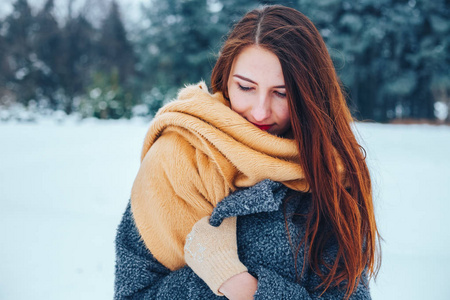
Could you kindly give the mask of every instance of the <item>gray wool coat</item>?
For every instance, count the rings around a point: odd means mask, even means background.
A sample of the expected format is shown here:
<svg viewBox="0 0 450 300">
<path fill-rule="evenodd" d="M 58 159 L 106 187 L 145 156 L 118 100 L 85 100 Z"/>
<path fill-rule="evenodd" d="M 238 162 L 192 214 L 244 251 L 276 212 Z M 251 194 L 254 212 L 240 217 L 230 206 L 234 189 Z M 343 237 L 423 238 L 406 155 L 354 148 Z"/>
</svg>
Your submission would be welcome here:
<svg viewBox="0 0 450 300">
<path fill-rule="evenodd" d="M 308 194 L 291 191 L 280 183 L 269 180 L 265 180 L 252 187 L 237 191 L 224 199 L 215 207 L 210 219 L 210 225 L 219 226 L 223 219 L 232 216 L 237 216 L 237 239 L 239 259 L 258 280 L 258 287 L 253 299 L 344 299 L 345 288 L 333 287 L 322 294 L 323 289 L 315 289 L 322 281 L 306 264 L 303 276 L 298 283 L 294 263 L 294 252 L 289 242 L 285 222 L 284 211 L 287 216 L 289 231 L 293 242 L 296 246 L 304 234 L 305 227 L 304 219 L 297 214 L 307 212 L 310 201 Z M 134 222 L 129 203 L 117 231 L 116 244 L 115 299 L 226 299 L 215 295 L 203 281 L 187 266 L 175 271 L 170 271 L 156 260 L 142 242 Z M 350 299 L 371 299 L 367 279 L 364 275 L 357 288 Z M 325 251 L 325 259 L 331 263 L 336 254 L 336 244 L 331 242 Z M 303 266 L 304 251 L 299 251 L 298 256 L 298 276 Z M 294 197 L 301 197 L 300 201 L 285 201 L 288 193 Z"/>
</svg>

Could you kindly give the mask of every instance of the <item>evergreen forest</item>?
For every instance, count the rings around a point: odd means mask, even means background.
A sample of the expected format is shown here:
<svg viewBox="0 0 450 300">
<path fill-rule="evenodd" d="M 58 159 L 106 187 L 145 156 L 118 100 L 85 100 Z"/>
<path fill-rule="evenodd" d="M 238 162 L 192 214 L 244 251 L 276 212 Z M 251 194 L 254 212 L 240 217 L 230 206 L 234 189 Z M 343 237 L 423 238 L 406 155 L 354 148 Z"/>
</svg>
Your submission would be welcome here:
<svg viewBox="0 0 450 300">
<path fill-rule="evenodd" d="M 72 9 L 72 0 L 68 1 L 68 15 L 58 19 L 55 14 L 55 0 L 46 0 L 41 7 L 36 7 L 28 0 L 14 0 L 11 12 L 0 17 L 0 120 L 19 119 L 22 112 L 51 115 L 57 113 L 67 115 L 76 114 L 81 118 L 118 119 L 139 116 L 150 117 L 166 102 L 174 98 L 179 88 L 186 84 L 205 80 L 208 84 L 211 71 L 224 38 L 231 27 L 245 12 L 260 5 L 279 4 L 296 8 L 312 20 L 323 36 L 345 89 L 347 100 L 356 119 L 380 122 L 411 121 L 450 122 L 450 0 L 288 0 L 284 1 L 186 0 L 146 1 L 141 5 L 139 19 L 131 24 L 125 23 L 126 5 L 121 6 L 114 0 L 108 2 L 102 16 L 93 19 L 89 14 L 90 0 L 79 10 Z"/>
</svg>

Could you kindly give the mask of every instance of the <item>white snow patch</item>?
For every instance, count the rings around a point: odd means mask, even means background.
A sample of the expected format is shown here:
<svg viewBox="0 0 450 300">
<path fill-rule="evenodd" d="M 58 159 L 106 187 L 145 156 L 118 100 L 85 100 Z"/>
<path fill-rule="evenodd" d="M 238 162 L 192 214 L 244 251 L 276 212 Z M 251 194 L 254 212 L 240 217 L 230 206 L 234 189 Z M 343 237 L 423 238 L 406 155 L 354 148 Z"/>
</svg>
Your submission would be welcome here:
<svg viewBox="0 0 450 300">
<path fill-rule="evenodd" d="M 114 241 L 116 230 L 129 198 L 132 184 L 139 167 L 140 150 L 149 123 L 138 119 L 131 121 L 100 121 L 92 119 L 81 122 L 75 120 L 58 123 L 53 120 L 31 124 L 14 122 L 0 123 L 0 162 L 0 232 L 2 239 L 0 250 L 0 299 L 112 299 L 113 295 L 115 252 Z M 374 200 L 379 228 L 383 237 L 383 263 L 377 282 L 371 284 L 372 299 L 450 299 L 450 287 L 445 272 L 450 269 L 450 219 L 447 215 L 450 207 L 450 126 L 356 124 L 368 155 L 367 159 L 373 178 Z"/>
</svg>

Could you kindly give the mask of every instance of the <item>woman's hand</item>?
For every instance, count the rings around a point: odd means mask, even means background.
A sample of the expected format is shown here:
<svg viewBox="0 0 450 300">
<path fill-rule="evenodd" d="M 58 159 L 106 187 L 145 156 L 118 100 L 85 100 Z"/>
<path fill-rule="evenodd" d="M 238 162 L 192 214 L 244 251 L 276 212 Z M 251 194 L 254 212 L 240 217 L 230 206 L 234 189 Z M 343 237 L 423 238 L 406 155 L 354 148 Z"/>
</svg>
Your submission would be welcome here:
<svg viewBox="0 0 450 300">
<path fill-rule="evenodd" d="M 236 217 L 224 219 L 220 226 L 216 227 L 209 224 L 209 217 L 204 217 L 195 224 L 186 239 L 184 250 L 186 263 L 207 284 L 216 295 L 225 295 L 218 291 L 222 285 L 231 278 L 236 275 L 246 272 L 247 268 L 240 262 L 237 251 L 236 230 Z M 228 284 L 224 286 L 226 292 L 233 289 L 235 280 L 231 280 Z"/>
<path fill-rule="evenodd" d="M 246 272 L 235 275 L 222 284 L 218 291 L 225 295 L 228 299 L 233 300 L 247 300 L 252 299 L 257 289 L 258 282 L 256 278 L 251 275 L 247 272 Z"/>
</svg>

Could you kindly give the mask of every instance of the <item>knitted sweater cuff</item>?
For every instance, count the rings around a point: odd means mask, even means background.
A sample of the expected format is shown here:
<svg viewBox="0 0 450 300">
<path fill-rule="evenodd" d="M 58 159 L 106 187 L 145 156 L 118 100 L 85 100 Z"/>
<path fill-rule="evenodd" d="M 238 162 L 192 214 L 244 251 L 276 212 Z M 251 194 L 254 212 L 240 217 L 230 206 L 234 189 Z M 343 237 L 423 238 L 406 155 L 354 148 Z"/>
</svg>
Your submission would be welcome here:
<svg viewBox="0 0 450 300">
<path fill-rule="evenodd" d="M 218 254 L 214 257 L 214 261 L 209 262 L 208 265 L 212 266 L 207 278 L 203 278 L 206 283 L 215 294 L 219 296 L 225 296 L 219 292 L 219 289 L 223 283 L 232 277 L 238 274 L 248 271 L 247 267 L 240 262 L 241 261 L 236 261 L 235 256 L 231 252 L 229 253 L 223 252 L 225 253 Z"/>
</svg>

